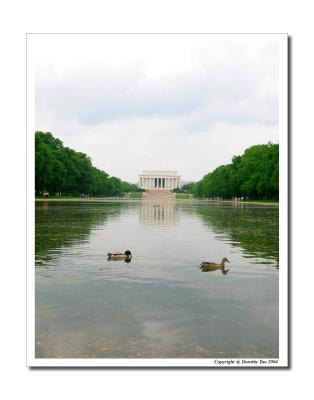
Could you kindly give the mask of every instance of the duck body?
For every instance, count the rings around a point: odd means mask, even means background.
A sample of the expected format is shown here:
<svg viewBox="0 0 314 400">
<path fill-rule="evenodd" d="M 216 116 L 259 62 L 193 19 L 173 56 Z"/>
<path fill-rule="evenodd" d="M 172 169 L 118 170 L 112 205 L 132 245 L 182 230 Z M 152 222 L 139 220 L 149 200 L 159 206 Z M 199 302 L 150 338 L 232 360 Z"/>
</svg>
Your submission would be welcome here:
<svg viewBox="0 0 314 400">
<path fill-rule="evenodd" d="M 226 274 L 229 270 L 228 268 L 226 271 L 225 267 L 225 263 L 227 262 L 230 263 L 230 262 L 227 258 L 223 258 L 221 262 L 221 263 L 210 262 L 206 262 L 206 261 L 201 263 L 201 269 L 205 272 L 211 271 L 215 271 L 219 269 L 221 270 L 223 274 Z"/>
<path fill-rule="evenodd" d="M 123 253 L 107 253 L 108 260 L 130 260 L 132 256 L 131 251 L 127 250 Z"/>
</svg>

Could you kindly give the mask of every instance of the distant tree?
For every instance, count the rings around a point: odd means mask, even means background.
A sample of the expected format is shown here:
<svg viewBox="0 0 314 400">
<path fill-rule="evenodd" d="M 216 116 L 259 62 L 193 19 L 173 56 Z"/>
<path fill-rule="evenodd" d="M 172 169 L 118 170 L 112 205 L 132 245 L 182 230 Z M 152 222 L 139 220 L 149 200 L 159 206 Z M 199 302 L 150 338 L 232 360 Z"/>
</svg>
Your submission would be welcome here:
<svg viewBox="0 0 314 400">
<path fill-rule="evenodd" d="M 213 197 L 231 198 L 236 197 L 247 197 L 253 199 L 279 199 L 279 144 L 269 143 L 265 145 L 258 145 L 247 148 L 242 156 L 234 156 L 231 164 L 219 166 L 213 171 L 204 176 L 202 180 L 194 184 L 192 188 L 192 192 L 195 197 L 204 197 L 208 198 Z"/>
<path fill-rule="evenodd" d="M 35 132 L 35 186 L 36 194 L 42 194 L 45 190 L 51 194 L 60 193 L 64 195 L 89 195 L 116 196 L 133 191 L 142 191 L 136 185 L 121 181 L 121 179 L 115 177 L 111 177 L 105 172 L 100 170 L 93 166 L 91 158 L 84 154 L 63 146 L 63 143 L 49 132 L 44 133 L 45 132 Z"/>
<path fill-rule="evenodd" d="M 195 183 L 193 182 L 189 182 L 191 183 L 188 183 L 182 186 L 182 190 L 184 191 L 191 192 Z"/>
</svg>

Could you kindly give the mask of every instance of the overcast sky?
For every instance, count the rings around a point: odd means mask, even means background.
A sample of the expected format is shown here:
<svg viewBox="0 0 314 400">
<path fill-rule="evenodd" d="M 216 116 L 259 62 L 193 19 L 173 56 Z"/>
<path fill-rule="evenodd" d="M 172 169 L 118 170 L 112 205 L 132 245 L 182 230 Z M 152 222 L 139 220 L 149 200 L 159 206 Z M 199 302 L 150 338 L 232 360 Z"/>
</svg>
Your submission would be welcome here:
<svg viewBox="0 0 314 400">
<path fill-rule="evenodd" d="M 139 174 L 145 169 L 177 170 L 184 181 L 198 180 L 219 165 L 231 162 L 232 156 L 243 152 L 247 147 L 257 144 L 279 141 L 278 122 L 278 43 L 265 37 L 255 40 L 237 35 L 234 40 L 229 37 L 205 35 L 33 35 L 30 52 L 35 68 L 36 93 L 35 130 L 48 131 L 63 141 L 64 145 L 88 154 L 96 167 L 130 182 L 137 182 Z"/>
</svg>

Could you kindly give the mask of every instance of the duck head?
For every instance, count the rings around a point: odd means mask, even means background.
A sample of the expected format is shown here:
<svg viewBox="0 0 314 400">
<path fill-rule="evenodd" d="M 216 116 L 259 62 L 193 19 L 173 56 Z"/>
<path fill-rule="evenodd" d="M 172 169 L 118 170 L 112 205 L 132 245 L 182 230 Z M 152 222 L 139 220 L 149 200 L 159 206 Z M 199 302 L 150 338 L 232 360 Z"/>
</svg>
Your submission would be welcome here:
<svg viewBox="0 0 314 400">
<path fill-rule="evenodd" d="M 222 264 L 226 262 L 230 263 L 230 262 L 225 256 L 222 260 Z"/>
<path fill-rule="evenodd" d="M 124 253 L 127 257 L 131 257 L 131 251 L 130 250 L 126 250 Z"/>
</svg>

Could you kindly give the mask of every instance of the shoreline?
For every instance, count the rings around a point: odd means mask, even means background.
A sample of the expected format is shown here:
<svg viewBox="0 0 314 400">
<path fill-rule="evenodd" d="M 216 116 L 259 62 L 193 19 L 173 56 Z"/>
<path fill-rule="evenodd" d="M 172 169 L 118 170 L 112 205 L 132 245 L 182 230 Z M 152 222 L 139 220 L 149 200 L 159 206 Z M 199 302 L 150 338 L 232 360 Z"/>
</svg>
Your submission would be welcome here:
<svg viewBox="0 0 314 400">
<path fill-rule="evenodd" d="M 94 202 L 98 203 L 105 202 L 133 202 L 146 201 L 142 198 L 136 198 L 114 197 L 92 197 L 88 198 L 70 197 L 61 197 L 59 198 L 35 198 L 35 202 L 76 202 L 89 203 Z M 255 205 L 272 206 L 279 207 L 279 202 L 266 202 L 262 200 L 243 201 L 225 200 L 198 199 L 191 198 L 187 199 L 181 198 L 183 199 L 177 198 L 174 201 L 186 203 L 216 203 L 220 204 L 223 203 L 227 204 L 246 205 Z M 162 199 L 156 199 L 156 201 L 160 201 Z M 145 200 L 148 201 L 154 201 L 152 200 Z"/>
</svg>

